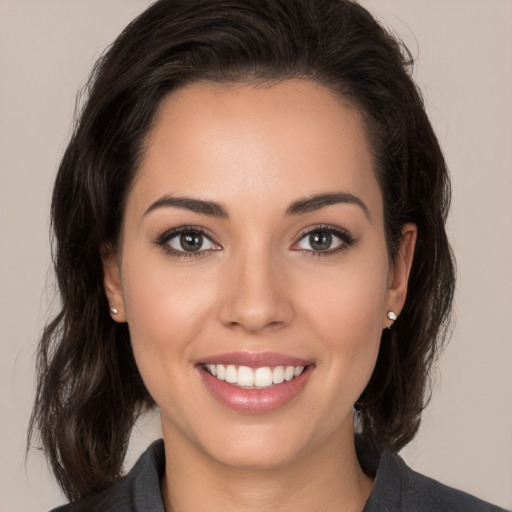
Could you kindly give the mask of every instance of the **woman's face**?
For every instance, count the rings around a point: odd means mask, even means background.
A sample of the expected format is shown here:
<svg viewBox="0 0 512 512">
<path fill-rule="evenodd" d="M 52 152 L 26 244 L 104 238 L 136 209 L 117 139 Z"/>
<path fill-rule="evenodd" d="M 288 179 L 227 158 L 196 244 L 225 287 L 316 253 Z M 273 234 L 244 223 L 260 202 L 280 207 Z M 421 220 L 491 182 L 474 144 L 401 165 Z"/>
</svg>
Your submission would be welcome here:
<svg viewBox="0 0 512 512">
<path fill-rule="evenodd" d="M 280 466 L 352 439 L 352 407 L 370 378 L 377 356 L 382 329 L 390 324 L 386 311 L 399 312 L 405 298 L 408 256 L 395 265 L 389 260 L 383 226 L 383 205 L 360 115 L 327 89 L 307 81 L 291 80 L 263 86 L 220 86 L 196 84 L 177 91 L 163 102 L 148 138 L 142 163 L 127 199 L 120 254 L 105 260 L 105 284 L 110 303 L 120 310 L 115 320 L 128 322 L 135 357 L 147 389 L 161 409 L 164 437 L 194 454 L 232 466 L 258 468 Z M 414 228 L 406 228 L 405 239 L 414 239 Z"/>
</svg>

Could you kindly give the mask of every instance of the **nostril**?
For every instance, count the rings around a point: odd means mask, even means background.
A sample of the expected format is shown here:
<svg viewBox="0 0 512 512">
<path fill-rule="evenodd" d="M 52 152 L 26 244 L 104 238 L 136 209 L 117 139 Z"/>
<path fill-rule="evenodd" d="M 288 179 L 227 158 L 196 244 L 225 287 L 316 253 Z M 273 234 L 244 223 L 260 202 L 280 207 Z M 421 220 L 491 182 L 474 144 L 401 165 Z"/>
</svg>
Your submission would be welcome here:
<svg viewBox="0 0 512 512">
<path fill-rule="evenodd" d="M 283 322 L 271 322 L 264 325 L 255 325 L 232 322 L 226 326 L 233 332 L 245 335 L 258 336 L 256 335 L 262 334 L 266 335 L 275 333 L 282 329 L 286 327 L 287 324 Z"/>
<path fill-rule="evenodd" d="M 232 273 L 230 281 L 224 288 L 219 303 L 220 322 L 231 329 L 239 329 L 253 333 L 261 330 L 278 329 L 287 324 L 293 317 L 293 309 L 291 300 L 279 278 L 271 271 L 269 267 L 262 268 L 263 262 L 253 260 L 249 269 L 246 264 L 235 273 L 238 279 Z"/>
</svg>

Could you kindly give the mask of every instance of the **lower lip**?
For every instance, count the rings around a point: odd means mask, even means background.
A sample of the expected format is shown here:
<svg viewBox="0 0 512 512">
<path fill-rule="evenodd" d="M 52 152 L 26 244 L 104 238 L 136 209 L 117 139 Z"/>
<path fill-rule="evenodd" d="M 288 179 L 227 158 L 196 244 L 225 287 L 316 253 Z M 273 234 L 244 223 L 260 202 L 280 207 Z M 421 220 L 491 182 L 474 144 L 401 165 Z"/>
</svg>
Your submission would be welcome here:
<svg viewBox="0 0 512 512">
<path fill-rule="evenodd" d="M 312 365 L 308 365 L 304 370 L 300 376 L 296 377 L 290 381 L 275 385 L 268 388 L 260 389 L 248 389 L 240 388 L 218 379 L 210 374 L 201 367 L 197 367 L 208 389 L 219 402 L 225 406 L 238 412 L 251 413 L 255 414 L 273 411 L 284 406 L 293 400 L 303 389 L 313 369 Z"/>
</svg>

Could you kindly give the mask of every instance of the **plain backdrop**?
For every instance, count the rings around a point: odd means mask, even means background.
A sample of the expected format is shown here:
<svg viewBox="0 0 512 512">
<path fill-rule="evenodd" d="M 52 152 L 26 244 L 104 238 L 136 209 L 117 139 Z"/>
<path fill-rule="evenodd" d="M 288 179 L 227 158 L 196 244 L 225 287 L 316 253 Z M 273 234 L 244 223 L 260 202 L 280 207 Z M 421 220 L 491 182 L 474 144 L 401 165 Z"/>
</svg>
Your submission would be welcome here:
<svg viewBox="0 0 512 512">
<path fill-rule="evenodd" d="M 409 464 L 417 470 L 507 508 L 512 508 L 512 43 L 512 2 L 508 0 L 367 0 L 362 3 L 379 16 L 384 24 L 402 37 L 417 60 L 415 77 L 423 92 L 428 111 L 446 155 L 453 179 L 453 207 L 448 228 L 458 262 L 458 285 L 456 299 L 456 324 L 450 345 L 440 361 L 433 400 L 425 414 L 419 435 L 402 453 Z M 77 90 L 83 85 L 95 60 L 124 26 L 150 3 L 145 0 L 0 0 L 0 470 L 0 512 L 40 512 L 64 502 L 39 451 L 32 448 L 25 464 L 26 429 L 34 393 L 34 355 L 37 341 L 54 298 L 48 237 L 48 214 L 52 185 L 58 163 L 69 137 Z M 157 416 L 144 417 L 134 432 L 127 467 L 160 431 Z"/>
</svg>

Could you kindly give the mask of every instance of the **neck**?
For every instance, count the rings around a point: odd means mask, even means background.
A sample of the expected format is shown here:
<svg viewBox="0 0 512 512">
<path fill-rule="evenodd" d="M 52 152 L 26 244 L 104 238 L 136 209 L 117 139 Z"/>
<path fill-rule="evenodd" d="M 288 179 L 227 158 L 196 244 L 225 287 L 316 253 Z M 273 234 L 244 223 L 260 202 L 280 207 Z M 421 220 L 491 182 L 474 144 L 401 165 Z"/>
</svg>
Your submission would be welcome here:
<svg viewBox="0 0 512 512">
<path fill-rule="evenodd" d="M 357 460 L 352 432 L 350 438 L 345 434 L 336 435 L 319 449 L 315 449 L 280 467 L 267 469 L 227 467 L 179 439 L 164 431 L 166 459 L 166 470 L 162 486 L 166 512 L 185 512 L 206 509 L 212 512 L 229 512 L 233 511 L 264 512 L 303 512 L 315 510 L 343 512 L 361 512 L 370 494 L 374 481 L 364 474 Z"/>
</svg>

